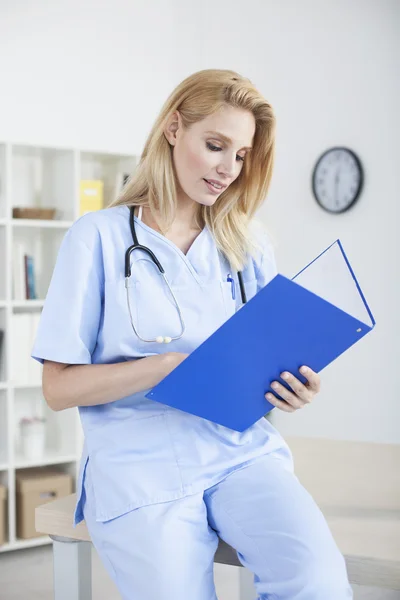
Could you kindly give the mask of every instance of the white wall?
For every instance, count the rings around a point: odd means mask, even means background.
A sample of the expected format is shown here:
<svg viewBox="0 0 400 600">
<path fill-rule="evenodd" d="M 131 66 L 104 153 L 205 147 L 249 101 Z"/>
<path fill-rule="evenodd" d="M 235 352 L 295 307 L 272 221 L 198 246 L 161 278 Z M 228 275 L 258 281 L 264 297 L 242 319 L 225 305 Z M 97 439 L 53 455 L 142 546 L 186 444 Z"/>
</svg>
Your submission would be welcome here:
<svg viewBox="0 0 400 600">
<path fill-rule="evenodd" d="M 90 149 L 140 153 L 149 130 L 166 96 L 170 92 L 175 65 L 173 41 L 176 29 L 174 12 L 169 4 L 161 0 L 134 2 L 127 0 L 102 1 L 57 0 L 49 3 L 45 0 L 0 0 L 0 71 L 1 75 L 0 112 L 0 139 L 82 147 Z"/>
<path fill-rule="evenodd" d="M 154 119 L 168 94 L 184 77 L 197 70 L 211 67 L 235 69 L 249 77 L 274 105 L 278 121 L 276 168 L 270 194 L 262 213 L 273 235 L 280 271 L 290 277 L 335 239 L 341 238 L 378 324 L 375 330 L 321 373 L 323 390 L 311 406 L 290 415 L 274 409 L 274 423 L 285 434 L 292 434 L 377 441 L 400 442 L 399 415 L 400 360 L 399 277 L 400 242 L 397 234 L 400 211 L 399 146 L 396 140 L 399 132 L 400 4 L 395 0 L 263 0 L 203 0 L 195 4 L 183 0 L 97 3 L 68 0 L 47 4 L 44 0 L 0 2 L 0 138 L 12 140 L 139 153 Z M 346 145 L 354 149 L 363 162 L 366 178 L 364 191 L 357 205 L 347 214 L 332 217 L 318 208 L 312 196 L 310 184 L 313 165 L 323 150 L 335 145 Z"/>
</svg>

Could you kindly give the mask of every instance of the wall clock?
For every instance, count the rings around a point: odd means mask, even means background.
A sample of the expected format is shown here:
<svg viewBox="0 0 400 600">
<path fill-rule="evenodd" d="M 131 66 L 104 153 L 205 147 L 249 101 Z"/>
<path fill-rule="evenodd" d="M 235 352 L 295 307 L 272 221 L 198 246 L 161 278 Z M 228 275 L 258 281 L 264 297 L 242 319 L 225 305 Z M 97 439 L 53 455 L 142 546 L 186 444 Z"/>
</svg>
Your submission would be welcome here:
<svg viewBox="0 0 400 600">
<path fill-rule="evenodd" d="M 312 179 L 312 187 L 315 198 L 319 205 L 324 209 L 332 213 L 341 213 L 347 211 L 358 199 L 362 189 L 364 178 L 362 164 L 355 152 L 345 147 L 333 147 L 322 154 L 314 167 Z"/>
</svg>

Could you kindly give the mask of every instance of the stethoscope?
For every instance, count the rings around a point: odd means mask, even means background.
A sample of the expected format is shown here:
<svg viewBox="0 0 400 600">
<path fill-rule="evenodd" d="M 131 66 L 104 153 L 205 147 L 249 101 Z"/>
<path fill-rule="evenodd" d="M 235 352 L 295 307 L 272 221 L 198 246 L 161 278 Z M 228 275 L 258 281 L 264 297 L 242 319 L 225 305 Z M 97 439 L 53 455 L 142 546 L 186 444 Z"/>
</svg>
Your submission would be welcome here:
<svg viewBox="0 0 400 600">
<path fill-rule="evenodd" d="M 129 314 L 131 325 L 137 337 L 144 342 L 168 343 L 179 339 L 183 336 L 185 329 L 185 323 L 177 300 L 166 277 L 164 269 L 154 253 L 147 247 L 139 244 L 135 229 L 134 214 L 134 207 L 130 207 L 130 227 L 133 240 L 133 244 L 126 250 L 125 257 L 125 284 Z M 141 250 L 147 254 L 158 269 L 164 280 L 170 292 L 175 304 L 179 317 L 181 329 L 179 335 L 172 337 L 160 335 L 153 339 L 147 339 L 140 336 L 134 324 L 131 311 L 129 292 L 129 279 L 131 276 L 131 255 L 134 250 Z M 241 271 L 237 272 L 242 302 L 244 305 L 247 300 Z M 138 217 L 140 221 L 143 207 L 140 205 Z M 233 279 L 230 279 L 232 285 L 234 285 Z"/>
</svg>

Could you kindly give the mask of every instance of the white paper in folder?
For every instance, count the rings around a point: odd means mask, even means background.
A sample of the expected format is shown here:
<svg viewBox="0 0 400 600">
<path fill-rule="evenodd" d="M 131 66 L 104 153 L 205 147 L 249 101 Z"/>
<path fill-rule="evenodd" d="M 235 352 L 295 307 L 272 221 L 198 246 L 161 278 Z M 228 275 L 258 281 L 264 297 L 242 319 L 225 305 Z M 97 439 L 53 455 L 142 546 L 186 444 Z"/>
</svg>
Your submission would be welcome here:
<svg viewBox="0 0 400 600">
<path fill-rule="evenodd" d="M 347 313 L 372 327 L 374 323 L 367 304 L 339 240 L 336 241 L 296 275 L 292 280 Z"/>
</svg>

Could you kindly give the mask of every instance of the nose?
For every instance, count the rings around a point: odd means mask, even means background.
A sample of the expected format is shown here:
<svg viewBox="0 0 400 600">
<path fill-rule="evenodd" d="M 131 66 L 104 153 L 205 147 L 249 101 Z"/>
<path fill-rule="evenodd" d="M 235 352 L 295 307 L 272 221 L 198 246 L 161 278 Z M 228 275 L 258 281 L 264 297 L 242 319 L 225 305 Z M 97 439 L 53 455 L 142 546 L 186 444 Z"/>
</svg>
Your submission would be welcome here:
<svg viewBox="0 0 400 600">
<path fill-rule="evenodd" d="M 218 174 L 224 176 L 227 184 L 235 175 L 237 164 L 236 157 L 236 153 L 231 157 L 226 153 L 222 158 L 221 156 L 221 161 L 217 169 Z"/>
</svg>

